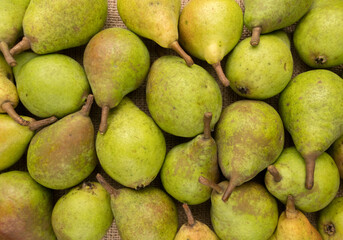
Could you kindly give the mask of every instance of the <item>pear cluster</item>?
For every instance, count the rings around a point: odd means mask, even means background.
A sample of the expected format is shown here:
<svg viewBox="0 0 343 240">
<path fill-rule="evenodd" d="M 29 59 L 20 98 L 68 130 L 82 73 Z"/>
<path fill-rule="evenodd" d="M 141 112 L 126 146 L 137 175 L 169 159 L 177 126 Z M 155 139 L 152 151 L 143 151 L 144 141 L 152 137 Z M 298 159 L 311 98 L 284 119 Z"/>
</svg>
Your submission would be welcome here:
<svg viewBox="0 0 343 240">
<path fill-rule="evenodd" d="M 122 240 L 343 240 L 343 201 L 340 193 L 343 176 L 343 0 L 98 0 L 16 0 L 3 0 L 0 4 L 0 240 L 110 240 L 109 229 L 116 230 Z M 207 219 L 196 220 L 199 208 L 206 212 Z M 117 16 L 118 27 L 110 21 L 113 14 Z M 312 220 L 317 215 L 317 224 Z"/>
</svg>

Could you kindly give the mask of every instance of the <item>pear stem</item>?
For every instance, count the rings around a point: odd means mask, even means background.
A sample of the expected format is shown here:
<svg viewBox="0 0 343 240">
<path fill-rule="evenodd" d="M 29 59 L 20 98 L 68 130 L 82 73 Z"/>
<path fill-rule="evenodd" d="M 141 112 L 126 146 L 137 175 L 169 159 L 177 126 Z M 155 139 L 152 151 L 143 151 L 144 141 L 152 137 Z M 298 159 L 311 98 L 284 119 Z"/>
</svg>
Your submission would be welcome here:
<svg viewBox="0 0 343 240">
<path fill-rule="evenodd" d="M 30 121 L 28 126 L 31 131 L 36 131 L 36 130 L 51 124 L 57 121 L 58 119 L 54 116 L 51 117 L 37 121 L 36 120 Z"/>
<path fill-rule="evenodd" d="M 286 217 L 289 218 L 294 218 L 296 216 L 297 212 L 297 211 L 295 207 L 295 201 L 293 196 L 292 195 L 288 195 L 286 206 Z"/>
<path fill-rule="evenodd" d="M 314 182 L 314 175 L 315 165 L 315 161 L 320 154 L 316 152 L 309 154 L 305 156 L 304 156 L 306 167 L 306 176 L 305 187 L 309 190 L 311 190 L 313 188 Z"/>
<path fill-rule="evenodd" d="M 210 125 L 212 118 L 212 113 L 210 112 L 208 112 L 204 114 L 204 120 L 203 118 L 204 124 L 204 131 L 203 138 L 206 139 L 210 139 L 211 137 L 211 129 Z"/>
<path fill-rule="evenodd" d="M 118 196 L 119 192 L 120 191 L 114 188 L 104 179 L 102 175 L 98 173 L 96 176 L 96 178 L 98 181 L 110 195 L 117 196 Z"/>
<path fill-rule="evenodd" d="M 252 30 L 252 35 L 250 43 L 253 46 L 257 46 L 259 44 L 260 40 L 260 35 L 262 31 L 262 27 L 258 26 L 260 27 L 254 27 Z"/>
<path fill-rule="evenodd" d="M 9 101 L 5 101 L 1 106 L 2 109 L 15 121 L 19 124 L 24 126 L 28 126 L 29 125 L 29 121 L 24 120 L 23 118 L 18 115 L 14 109 L 13 105 Z"/>
<path fill-rule="evenodd" d="M 29 39 L 28 38 L 24 36 L 20 42 L 18 43 L 10 50 L 10 54 L 13 56 L 18 54 L 22 52 L 31 48 L 31 44 Z"/>
<path fill-rule="evenodd" d="M 230 179 L 229 184 L 224 193 L 222 197 L 222 199 L 224 202 L 228 202 L 227 201 L 231 195 L 236 186 L 236 183 L 235 185 L 234 180 L 233 182 L 231 177 L 231 181 Z"/>
<path fill-rule="evenodd" d="M 213 68 L 214 68 L 219 79 L 225 87 L 228 87 L 230 84 L 229 80 L 228 80 L 223 71 L 220 61 L 219 62 L 212 64 Z"/>
<path fill-rule="evenodd" d="M 330 223 L 324 225 L 324 232 L 328 234 L 329 236 L 333 236 L 336 232 L 334 224 L 330 222 Z"/>
<path fill-rule="evenodd" d="M 17 64 L 16 60 L 13 57 L 10 53 L 9 48 L 7 43 L 3 41 L 0 41 L 0 51 L 2 52 L 5 59 L 8 64 L 12 67 L 16 66 Z"/>
<path fill-rule="evenodd" d="M 275 182 L 280 182 L 282 179 L 282 177 L 279 172 L 274 165 L 269 165 L 267 169 L 270 174 L 272 175 Z"/>
<path fill-rule="evenodd" d="M 218 193 L 220 194 L 223 193 L 223 189 L 217 184 L 210 180 L 202 176 L 200 176 L 198 180 L 200 183 L 213 189 Z"/>
<path fill-rule="evenodd" d="M 85 116 L 89 116 L 90 111 L 92 106 L 93 100 L 94 98 L 92 94 L 89 94 L 87 97 L 86 102 L 83 106 L 81 110 L 80 111 L 81 114 Z"/>
<path fill-rule="evenodd" d="M 102 107 L 101 120 L 100 124 L 99 129 L 100 134 L 104 134 L 106 132 L 107 128 L 107 120 L 109 113 L 109 107 L 110 106 L 106 105 Z"/>
<path fill-rule="evenodd" d="M 169 48 L 173 49 L 176 52 L 184 59 L 187 65 L 188 66 L 190 67 L 191 66 L 195 63 L 194 62 L 190 56 L 185 52 L 179 44 L 178 41 L 176 41 L 172 42 L 169 46 Z"/>
<path fill-rule="evenodd" d="M 185 203 L 182 205 L 186 214 L 188 223 L 189 226 L 193 226 L 195 223 L 195 221 L 191 211 L 187 203 Z"/>
</svg>

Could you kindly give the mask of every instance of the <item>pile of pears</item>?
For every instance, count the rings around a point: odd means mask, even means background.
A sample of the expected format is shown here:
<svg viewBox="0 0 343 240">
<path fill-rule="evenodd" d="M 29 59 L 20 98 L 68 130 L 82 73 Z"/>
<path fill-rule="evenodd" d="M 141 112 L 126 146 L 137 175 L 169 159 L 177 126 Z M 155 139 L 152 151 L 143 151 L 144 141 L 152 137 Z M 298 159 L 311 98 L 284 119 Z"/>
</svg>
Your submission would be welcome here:
<svg viewBox="0 0 343 240">
<path fill-rule="evenodd" d="M 54 1 L 44 0 L 3 0 L 0 9 L 0 240 L 175 240 L 343 240 L 343 203 L 341 182 L 343 174 L 343 0 L 95 0 Z"/>
</svg>

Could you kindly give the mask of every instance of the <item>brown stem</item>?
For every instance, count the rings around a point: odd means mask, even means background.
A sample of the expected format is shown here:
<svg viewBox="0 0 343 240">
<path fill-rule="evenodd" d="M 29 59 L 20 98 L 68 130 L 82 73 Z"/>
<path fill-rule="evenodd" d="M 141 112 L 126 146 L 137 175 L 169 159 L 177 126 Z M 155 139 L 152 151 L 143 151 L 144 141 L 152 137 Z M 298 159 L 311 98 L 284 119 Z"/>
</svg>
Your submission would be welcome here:
<svg viewBox="0 0 343 240">
<path fill-rule="evenodd" d="M 279 172 L 274 165 L 269 165 L 267 169 L 270 174 L 272 175 L 275 182 L 280 182 L 282 179 L 282 177 Z"/>
<path fill-rule="evenodd" d="M 20 42 L 18 43 L 10 50 L 10 54 L 13 56 L 14 56 L 22 52 L 31 48 L 30 40 L 26 37 L 24 36 Z"/>
<path fill-rule="evenodd" d="M 214 68 L 219 79 L 225 87 L 228 87 L 230 84 L 229 80 L 228 80 L 223 71 L 220 61 L 219 62 L 212 64 L 213 68 Z"/>
<path fill-rule="evenodd" d="M 98 173 L 96 176 L 96 178 L 98 181 L 110 195 L 117 196 L 118 196 L 119 192 L 120 191 L 114 188 L 104 179 L 102 175 Z"/>
<path fill-rule="evenodd" d="M 185 203 L 182 205 L 183 207 L 187 217 L 188 223 L 189 226 L 193 226 L 195 223 L 195 221 L 191 211 L 188 205 L 188 204 Z"/>
<path fill-rule="evenodd" d="M 14 109 L 13 104 L 12 106 L 11 102 L 7 101 L 2 104 L 1 107 L 11 118 L 19 124 L 24 126 L 28 126 L 30 122 L 25 120 L 17 114 L 15 110 Z"/>
<path fill-rule="evenodd" d="M 204 114 L 204 120 L 203 118 L 204 124 L 204 131 L 203 138 L 206 139 L 210 139 L 211 137 L 211 129 L 210 125 L 212 117 L 212 113 L 210 112 L 208 112 Z"/>
<path fill-rule="evenodd" d="M 286 217 L 289 218 L 293 218 L 297 215 L 297 211 L 295 207 L 295 203 L 294 198 L 292 195 L 288 195 L 286 206 Z"/>
<path fill-rule="evenodd" d="M 328 234 L 329 236 L 333 236 L 336 232 L 334 224 L 330 222 L 330 223 L 324 225 L 324 232 Z"/>
<path fill-rule="evenodd" d="M 0 50 L 2 53 L 7 63 L 12 67 L 16 66 L 17 64 L 16 60 L 13 57 L 10 53 L 9 48 L 7 43 L 3 41 L 0 41 Z"/>
<path fill-rule="evenodd" d="M 306 176 L 305 187 L 309 190 L 311 190 L 313 188 L 314 182 L 314 175 L 315 165 L 315 161 L 320 154 L 320 153 L 315 152 L 304 156 L 306 167 Z"/>
<path fill-rule="evenodd" d="M 260 40 L 260 36 L 262 29 L 262 27 L 254 27 L 252 30 L 252 35 L 250 43 L 253 46 L 257 46 L 259 44 Z"/>
<path fill-rule="evenodd" d="M 173 49 L 176 52 L 184 59 L 186 63 L 189 67 L 193 65 L 194 63 L 192 59 L 182 48 L 179 44 L 178 41 L 176 41 L 172 42 L 169 46 L 169 48 Z"/>
<path fill-rule="evenodd" d="M 36 130 L 51 124 L 57 121 L 58 119 L 54 116 L 51 117 L 37 121 L 36 120 L 30 121 L 28 126 L 31 131 L 36 131 Z"/>
<path fill-rule="evenodd" d="M 223 193 L 223 189 L 217 184 L 210 180 L 202 176 L 200 176 L 198 180 L 200 183 L 213 189 L 218 193 L 220 194 Z"/>
<path fill-rule="evenodd" d="M 101 120 L 100 124 L 99 129 L 100 134 L 104 134 L 106 132 L 107 128 L 107 120 L 109 112 L 110 107 L 106 105 L 102 107 Z"/>
<path fill-rule="evenodd" d="M 232 179 L 229 182 L 229 184 L 224 193 L 222 199 L 224 202 L 228 202 L 227 201 L 231 195 L 236 186 L 236 185 Z"/>
<path fill-rule="evenodd" d="M 90 111 L 92 106 L 93 100 L 94 98 L 92 94 L 89 94 L 87 97 L 86 102 L 83 106 L 81 110 L 80 111 L 81 114 L 85 116 L 89 116 Z"/>
</svg>

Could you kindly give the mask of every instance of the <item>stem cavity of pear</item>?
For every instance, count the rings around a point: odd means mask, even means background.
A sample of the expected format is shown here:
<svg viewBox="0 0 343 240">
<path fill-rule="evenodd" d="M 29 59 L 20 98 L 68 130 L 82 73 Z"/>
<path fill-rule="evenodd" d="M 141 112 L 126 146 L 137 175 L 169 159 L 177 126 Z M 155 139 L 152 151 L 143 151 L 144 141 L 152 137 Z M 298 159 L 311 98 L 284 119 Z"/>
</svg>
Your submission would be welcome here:
<svg viewBox="0 0 343 240">
<path fill-rule="evenodd" d="M 110 110 L 109 106 L 106 105 L 102 107 L 101 120 L 99 128 L 99 132 L 100 134 L 104 134 L 106 132 L 107 128 L 107 120 L 109 113 L 109 108 Z"/>
<path fill-rule="evenodd" d="M 274 165 L 270 165 L 269 167 L 268 165 L 267 171 L 272 175 L 275 182 L 280 182 L 282 179 L 282 177 L 279 172 Z"/>
<path fill-rule="evenodd" d="M 210 139 L 211 137 L 211 129 L 210 125 L 212 118 L 212 113 L 210 112 L 208 112 L 204 114 L 204 131 L 203 138 L 206 139 Z"/>
<path fill-rule="evenodd" d="M 184 59 L 187 65 L 188 66 L 190 67 L 191 66 L 195 63 L 194 62 L 190 56 L 185 52 L 179 44 L 178 41 L 176 41 L 172 42 L 169 46 L 169 48 L 173 49 L 176 52 Z"/>
<path fill-rule="evenodd" d="M 221 187 L 217 184 L 202 176 L 200 176 L 198 180 L 200 183 L 211 188 L 216 191 L 216 192 L 220 194 L 224 192 L 223 191 Z"/>
<path fill-rule="evenodd" d="M 252 30 L 252 35 L 250 43 L 253 46 L 257 46 L 259 44 L 260 40 L 260 35 L 262 31 L 262 27 L 254 27 Z"/>
<path fill-rule="evenodd" d="M 190 226 L 194 226 L 195 222 L 194 218 L 190 209 L 188 205 L 188 204 L 185 203 L 182 205 L 187 217 L 188 225 Z"/>
<path fill-rule="evenodd" d="M 11 102 L 7 101 L 2 104 L 1 107 L 11 118 L 19 124 L 23 126 L 27 126 L 29 125 L 29 121 L 24 120 L 23 118 L 18 115 L 14 109 L 14 108 Z"/>
<path fill-rule="evenodd" d="M 228 79 L 225 75 L 222 68 L 220 61 L 219 62 L 212 64 L 213 68 L 214 68 L 219 79 L 225 87 L 227 87 L 231 84 L 230 83 Z"/>
<path fill-rule="evenodd" d="M 13 57 L 10 53 L 10 51 L 7 43 L 3 41 L 0 41 L 0 50 L 3 54 L 4 57 L 6 61 L 11 67 L 15 67 L 17 64 L 16 60 Z"/>
</svg>

